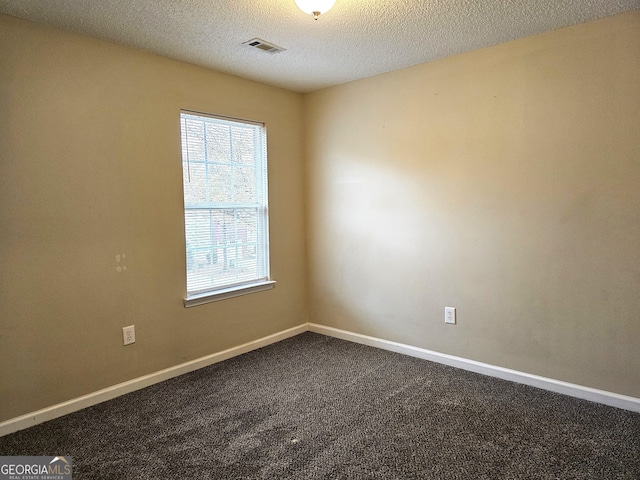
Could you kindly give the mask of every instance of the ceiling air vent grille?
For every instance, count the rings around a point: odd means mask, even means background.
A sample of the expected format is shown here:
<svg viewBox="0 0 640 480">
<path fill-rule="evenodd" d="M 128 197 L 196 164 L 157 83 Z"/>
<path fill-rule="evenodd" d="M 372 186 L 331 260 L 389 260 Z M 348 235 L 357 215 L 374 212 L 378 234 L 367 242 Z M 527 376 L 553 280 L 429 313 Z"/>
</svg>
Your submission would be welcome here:
<svg viewBox="0 0 640 480">
<path fill-rule="evenodd" d="M 273 54 L 279 53 L 287 49 L 280 47 L 276 45 L 258 38 L 254 38 L 254 39 L 244 42 L 243 41 L 243 45 L 247 45 L 251 47 L 256 48 L 268 53 Z"/>
</svg>

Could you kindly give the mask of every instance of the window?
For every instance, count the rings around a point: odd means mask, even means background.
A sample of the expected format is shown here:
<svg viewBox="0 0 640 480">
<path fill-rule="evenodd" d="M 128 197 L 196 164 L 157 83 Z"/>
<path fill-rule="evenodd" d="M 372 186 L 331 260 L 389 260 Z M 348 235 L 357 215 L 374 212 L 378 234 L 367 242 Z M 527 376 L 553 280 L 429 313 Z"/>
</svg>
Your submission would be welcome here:
<svg viewBox="0 0 640 480">
<path fill-rule="evenodd" d="M 269 271 L 267 182 L 266 131 L 263 124 L 187 112 L 181 112 L 181 131 L 186 249 L 187 307 L 274 287 Z"/>
</svg>

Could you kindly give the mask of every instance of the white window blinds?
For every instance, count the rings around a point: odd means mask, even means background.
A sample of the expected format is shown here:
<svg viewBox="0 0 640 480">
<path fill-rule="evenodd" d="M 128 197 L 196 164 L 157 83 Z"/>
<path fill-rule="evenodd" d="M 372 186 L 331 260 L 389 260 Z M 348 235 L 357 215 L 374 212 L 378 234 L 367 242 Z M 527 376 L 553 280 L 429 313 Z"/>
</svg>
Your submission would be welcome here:
<svg viewBox="0 0 640 480">
<path fill-rule="evenodd" d="M 266 135 L 264 125 L 255 123 L 187 112 L 181 112 L 182 162 L 183 170 L 187 279 L 187 297 L 237 286 L 252 285 L 269 279 L 267 180 Z"/>
</svg>

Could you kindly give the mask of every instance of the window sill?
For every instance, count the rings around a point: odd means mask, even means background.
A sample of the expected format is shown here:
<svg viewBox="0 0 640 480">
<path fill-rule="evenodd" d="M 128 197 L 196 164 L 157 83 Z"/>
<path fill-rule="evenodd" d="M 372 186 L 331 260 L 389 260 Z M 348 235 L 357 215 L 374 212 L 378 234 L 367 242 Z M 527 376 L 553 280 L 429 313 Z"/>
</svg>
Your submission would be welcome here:
<svg viewBox="0 0 640 480">
<path fill-rule="evenodd" d="M 187 308 L 226 299 L 258 292 L 268 290 L 274 288 L 276 281 L 268 280 L 246 285 L 232 287 L 211 292 L 205 292 L 189 296 L 184 299 L 184 306 Z"/>
</svg>

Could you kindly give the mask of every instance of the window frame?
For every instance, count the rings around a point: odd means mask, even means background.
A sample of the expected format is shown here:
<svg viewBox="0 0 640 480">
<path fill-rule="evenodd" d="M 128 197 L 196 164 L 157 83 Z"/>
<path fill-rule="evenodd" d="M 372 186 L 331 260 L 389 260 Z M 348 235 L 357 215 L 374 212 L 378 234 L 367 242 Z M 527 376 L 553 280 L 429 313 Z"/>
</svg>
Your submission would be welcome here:
<svg viewBox="0 0 640 480">
<path fill-rule="evenodd" d="M 181 109 L 179 118 L 180 122 L 180 143 L 183 189 L 183 211 L 185 267 L 185 285 L 187 293 L 183 301 L 186 308 L 235 297 L 272 289 L 276 283 L 270 276 L 269 213 L 268 192 L 268 175 L 267 132 L 266 125 L 262 122 L 219 115 L 190 110 Z M 261 157 L 259 166 L 254 166 L 254 171 L 261 177 L 254 180 L 262 191 L 256 198 L 255 206 L 247 207 L 256 209 L 256 225 L 263 224 L 256 233 L 256 258 L 259 254 L 258 250 L 262 251 L 263 258 L 255 261 L 258 271 L 263 270 L 264 276 L 237 283 L 228 282 L 219 286 L 209 286 L 205 288 L 189 292 L 189 256 L 187 214 L 196 210 L 221 211 L 233 210 L 235 216 L 238 210 L 247 208 L 244 204 L 230 202 L 216 202 L 214 207 L 212 201 L 208 207 L 196 204 L 187 205 L 187 198 L 185 186 L 185 163 L 191 175 L 189 156 L 185 159 L 185 150 L 189 151 L 187 136 L 185 115 L 207 119 L 218 120 L 223 123 L 245 125 L 260 128 L 262 137 L 258 139 L 260 143 Z M 232 246 L 223 248 L 233 248 L 237 249 L 241 242 L 235 242 Z M 213 251 L 215 243 L 208 245 Z M 207 172 L 205 177 L 208 184 L 209 177 Z M 257 266 L 262 264 L 262 269 Z"/>
</svg>

